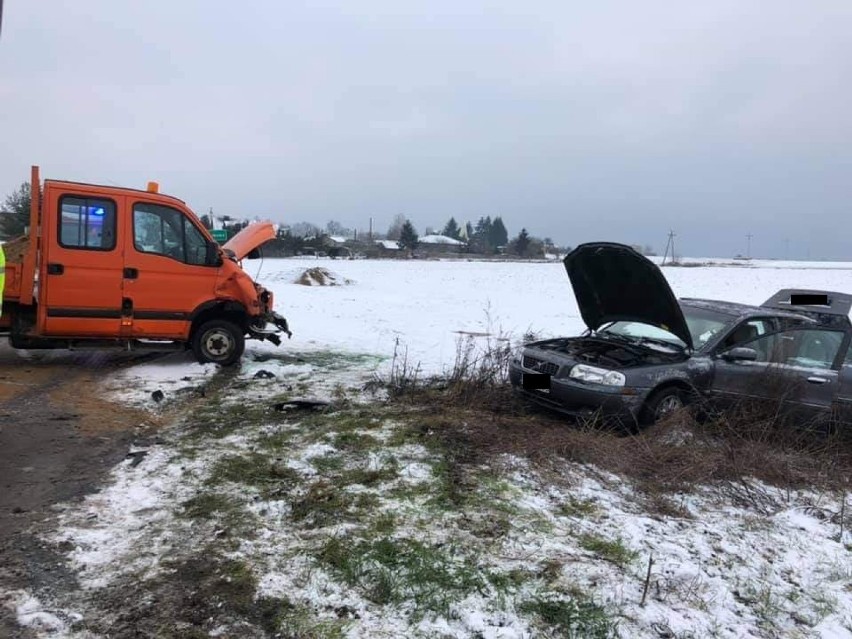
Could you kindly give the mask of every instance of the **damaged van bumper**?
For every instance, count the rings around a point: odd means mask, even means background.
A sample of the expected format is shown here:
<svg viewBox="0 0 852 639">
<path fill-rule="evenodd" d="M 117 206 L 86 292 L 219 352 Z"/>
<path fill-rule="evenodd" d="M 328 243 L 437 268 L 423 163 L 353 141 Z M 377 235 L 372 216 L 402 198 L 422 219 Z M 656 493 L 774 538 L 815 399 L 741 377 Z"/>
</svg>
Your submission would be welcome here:
<svg viewBox="0 0 852 639">
<path fill-rule="evenodd" d="M 266 340 L 276 345 L 280 345 L 281 341 L 280 334 L 286 334 L 288 339 L 292 337 L 292 333 L 289 329 L 287 319 L 272 310 L 257 317 L 255 321 L 249 326 L 249 334 L 252 338 L 260 340 Z"/>
</svg>

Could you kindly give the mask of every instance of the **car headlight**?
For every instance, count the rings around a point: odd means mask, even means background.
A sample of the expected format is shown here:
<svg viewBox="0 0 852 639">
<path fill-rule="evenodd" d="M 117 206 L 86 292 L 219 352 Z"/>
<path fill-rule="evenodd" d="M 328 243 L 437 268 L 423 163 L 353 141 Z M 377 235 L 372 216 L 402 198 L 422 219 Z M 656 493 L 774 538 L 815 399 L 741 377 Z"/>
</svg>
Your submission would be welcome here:
<svg viewBox="0 0 852 639">
<path fill-rule="evenodd" d="M 583 382 L 599 384 L 610 386 L 624 386 L 626 380 L 625 375 L 617 371 L 614 371 L 582 364 L 578 364 L 573 367 L 570 372 L 569 377 Z"/>
</svg>

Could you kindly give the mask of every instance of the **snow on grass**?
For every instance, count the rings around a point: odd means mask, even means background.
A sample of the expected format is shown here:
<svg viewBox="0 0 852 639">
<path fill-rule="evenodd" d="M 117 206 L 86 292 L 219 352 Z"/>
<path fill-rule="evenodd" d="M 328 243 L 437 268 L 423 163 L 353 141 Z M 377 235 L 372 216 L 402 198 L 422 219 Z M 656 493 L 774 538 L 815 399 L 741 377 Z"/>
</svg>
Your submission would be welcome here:
<svg viewBox="0 0 852 639">
<path fill-rule="evenodd" d="M 400 342 L 424 372 L 440 372 L 452 364 L 460 334 L 577 334 L 583 326 L 561 264 L 333 261 L 334 272 L 354 283 L 345 287 L 305 287 L 291 283 L 302 267 L 289 260 L 267 260 L 259 279 L 274 290 L 280 311 L 289 319 L 296 335 L 279 347 L 250 341 L 243 363 L 231 371 L 195 364 L 188 354 L 173 355 L 119 372 L 113 387 L 129 404 L 150 405 L 150 393 L 161 388 L 169 396 L 222 379 L 222 392 L 206 398 L 137 465 L 119 464 L 102 491 L 62 510 L 51 542 L 65 549 L 89 598 L 87 616 L 97 615 L 98 592 L 121 587 L 124 579 L 165 578 L 164 564 L 219 543 L 227 557 L 245 563 L 257 579 L 257 597 L 284 597 L 295 607 L 283 623 L 307 636 L 321 627 L 353 636 L 529 637 L 580 623 L 591 636 L 616 627 L 623 637 L 696 636 L 741 637 L 791 636 L 852 637 L 852 538 L 838 539 L 836 498 L 750 484 L 776 506 L 767 513 L 708 486 L 673 497 L 678 515 L 650 513 L 628 482 L 601 469 L 566 463 L 559 476 L 542 476 L 527 459 L 506 457 L 476 471 L 476 488 L 461 508 L 446 503 L 446 469 L 440 453 L 400 437 L 411 421 L 370 407 L 362 385 L 387 369 Z M 850 273 L 847 269 L 757 268 L 752 265 L 664 270 L 677 295 L 760 303 L 781 287 L 849 290 Z M 293 397 L 339 402 L 350 408 L 326 414 L 275 412 L 273 404 Z M 51 636 L 48 626 L 72 613 L 39 613 L 40 605 L 25 597 L 18 604 L 19 618 L 42 636 Z M 452 601 L 442 601 L 427 589 L 451 588 Z M 641 605 L 648 561 L 654 557 L 645 605 Z M 78 610 L 84 600 L 71 596 L 62 605 Z M 419 581 L 410 578 L 422 565 L 431 568 Z"/>
<path fill-rule="evenodd" d="M 133 573 L 144 576 L 149 570 L 156 569 L 162 556 L 169 552 L 172 536 L 167 530 L 172 518 L 171 507 L 187 494 L 193 473 L 200 472 L 202 464 L 176 457 L 167 447 L 155 446 L 148 450 L 143 462 L 134 467 L 129 459 L 113 470 L 110 484 L 103 490 L 87 497 L 81 507 L 66 509 L 59 517 L 60 527 L 54 538 L 55 542 L 72 548 L 67 554 L 73 566 L 77 568 L 82 587 L 91 588 L 102 587 L 119 574 Z"/>
<path fill-rule="evenodd" d="M 67 613 L 63 611 L 52 611 L 46 608 L 40 600 L 30 594 L 23 591 L 13 593 L 17 621 L 19 625 L 30 628 L 31 630 L 57 638 L 68 637 L 69 627 L 68 621 L 77 621 L 81 616 L 76 613 Z"/>
</svg>

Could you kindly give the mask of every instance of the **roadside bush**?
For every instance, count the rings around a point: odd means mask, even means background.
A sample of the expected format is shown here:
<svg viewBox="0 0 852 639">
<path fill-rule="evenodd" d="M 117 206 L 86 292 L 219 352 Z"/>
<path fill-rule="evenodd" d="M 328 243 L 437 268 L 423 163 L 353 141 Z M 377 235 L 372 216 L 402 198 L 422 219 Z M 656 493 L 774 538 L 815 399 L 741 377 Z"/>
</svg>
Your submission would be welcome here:
<svg viewBox="0 0 852 639">
<path fill-rule="evenodd" d="M 852 433 L 833 417 L 819 422 L 805 419 L 790 407 L 802 389 L 786 380 L 767 376 L 752 382 L 762 388 L 766 399 L 743 400 L 718 415 L 699 405 L 675 413 L 651 428 L 635 434 L 599 421 L 572 422 L 557 414 L 538 409 L 518 397 L 507 384 L 510 343 L 499 337 L 477 342 L 470 336 L 458 340 L 454 366 L 440 377 L 420 377 L 419 368 L 402 359 L 395 360 L 389 379 L 376 381 L 388 389 L 389 401 L 417 414 L 417 437 L 433 439 L 443 450 L 451 450 L 454 467 L 470 467 L 507 454 L 527 458 L 544 470 L 564 460 L 588 464 L 632 480 L 638 488 L 650 496 L 688 490 L 700 485 L 719 485 L 733 496 L 766 510 L 774 507 L 757 487 L 755 480 L 786 489 L 808 487 L 845 491 L 852 481 Z M 457 468 L 454 473 L 460 478 L 465 474 Z"/>
</svg>

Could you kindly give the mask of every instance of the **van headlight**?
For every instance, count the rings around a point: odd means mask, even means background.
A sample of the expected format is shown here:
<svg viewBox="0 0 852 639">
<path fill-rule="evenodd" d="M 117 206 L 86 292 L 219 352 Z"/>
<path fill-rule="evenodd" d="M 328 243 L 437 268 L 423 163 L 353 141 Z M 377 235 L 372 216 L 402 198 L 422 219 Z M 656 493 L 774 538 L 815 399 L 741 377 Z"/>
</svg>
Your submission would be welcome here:
<svg viewBox="0 0 852 639">
<path fill-rule="evenodd" d="M 624 374 L 614 371 L 582 364 L 577 364 L 570 371 L 569 378 L 589 383 L 600 384 L 610 386 L 624 386 L 626 381 Z"/>
</svg>

